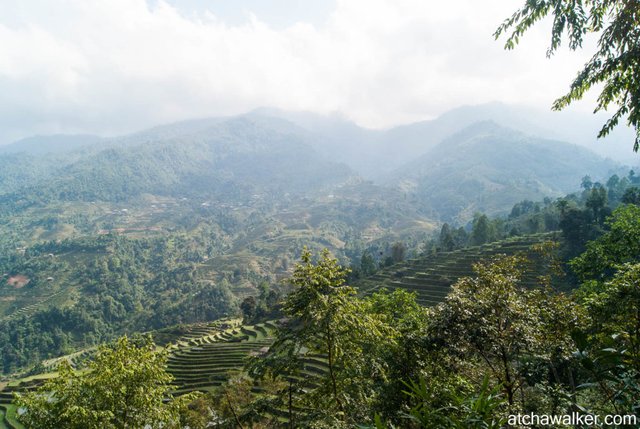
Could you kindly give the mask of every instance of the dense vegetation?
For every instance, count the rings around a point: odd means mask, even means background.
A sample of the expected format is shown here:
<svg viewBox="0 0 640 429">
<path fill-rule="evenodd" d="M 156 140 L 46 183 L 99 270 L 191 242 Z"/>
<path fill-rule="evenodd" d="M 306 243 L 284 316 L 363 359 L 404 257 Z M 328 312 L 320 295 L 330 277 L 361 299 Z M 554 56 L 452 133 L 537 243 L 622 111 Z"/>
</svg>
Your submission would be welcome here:
<svg viewBox="0 0 640 429">
<path fill-rule="evenodd" d="M 137 344 L 124 337 L 111 347 L 101 347 L 90 364 L 87 372 L 81 375 L 75 374 L 72 368 L 66 363 L 60 365 L 59 376 L 48 381 L 43 387 L 43 391 L 17 395 L 16 404 L 25 411 L 18 417 L 27 427 L 40 428 L 76 428 L 80 429 L 161 427 L 170 428 L 180 428 L 180 414 L 194 397 L 190 394 L 168 402 L 171 377 L 163 368 L 167 357 L 164 353 L 155 351 L 155 346 L 150 338 L 142 339 Z"/>
<path fill-rule="evenodd" d="M 586 144 L 587 122 L 549 123 L 531 112 L 492 105 L 456 109 L 436 119 L 385 130 L 366 130 L 341 119 L 263 109 L 236 117 L 187 121 L 110 139 L 86 135 L 33 137 L 0 149 L 0 428 L 268 428 L 492 428 L 533 426 L 518 421 L 519 416 L 618 416 L 627 419 L 603 426 L 637 427 L 640 416 L 640 178 L 633 170 L 558 139 Z M 550 56 L 568 35 L 569 47 L 578 50 L 589 33 L 599 34 L 597 51 L 553 108 L 563 109 L 595 86 L 601 88 L 595 111 L 617 108 L 598 135 L 605 136 L 624 119 L 635 131 L 634 151 L 640 144 L 639 13 L 638 1 L 528 1 L 494 33 L 507 35 L 506 48 L 513 48 L 532 26 L 549 14 L 553 19 Z M 552 427 L 583 427 L 563 420 Z"/>
<path fill-rule="evenodd" d="M 21 216 L 7 214 L 5 218 L 13 234 L 3 236 L 4 250 L 0 263 L 5 274 L 1 295 L 5 297 L 0 340 L 3 372 L 8 373 L 36 364 L 41 360 L 107 341 L 125 333 L 155 329 L 174 324 L 210 320 L 242 312 L 249 322 L 272 312 L 268 308 L 276 299 L 259 292 L 261 283 L 271 283 L 272 294 L 277 294 L 276 281 L 290 269 L 290 262 L 306 243 L 302 235 L 292 235 L 288 247 L 260 248 L 256 239 L 249 239 L 252 230 L 267 232 L 255 237 L 267 243 L 293 229 L 305 228 L 294 219 L 271 231 L 280 209 L 259 202 L 233 215 L 224 207 L 207 207 L 189 201 L 174 205 L 173 214 L 161 213 L 155 223 L 164 226 L 148 230 L 149 219 L 142 220 L 132 234 L 95 235 L 98 229 L 116 232 L 119 225 L 130 221 L 136 210 L 149 217 L 149 203 L 142 207 L 133 203 L 121 214 L 109 215 L 110 221 L 96 213 L 67 212 L 66 217 L 53 217 L 48 210 L 40 219 L 31 216 L 42 209 L 21 209 Z M 623 178 L 614 175 L 603 185 L 584 177 L 582 191 L 554 201 L 547 198 L 541 204 L 526 200 L 516 204 L 507 217 L 493 218 L 477 213 L 468 225 L 455 228 L 445 223 L 435 238 L 426 240 L 412 231 L 401 239 L 367 241 L 362 235 L 367 225 L 381 225 L 394 230 L 398 214 L 382 204 L 378 208 L 360 200 L 358 187 L 353 191 L 346 187 L 340 200 L 318 206 L 328 221 L 321 221 L 308 233 L 317 235 L 316 250 L 330 245 L 352 269 L 349 279 L 353 281 L 416 254 L 427 254 L 491 242 L 512 236 L 562 229 L 564 238 L 563 257 L 567 260 L 583 251 L 587 240 L 595 238 L 607 228 L 604 219 L 618 204 L 637 202 L 639 178 L 631 172 Z M 68 226 L 89 236 L 42 242 L 16 250 L 16 246 L 27 241 L 18 234 L 36 227 L 55 237 Z M 248 270 L 245 258 L 229 263 L 225 253 L 245 250 L 240 243 L 249 243 L 250 251 L 265 262 Z M 22 276 L 28 280 L 27 285 L 10 287 L 9 280 Z M 167 233 L 156 230 L 178 224 L 182 226 Z M 415 212 L 405 212 L 406 217 L 418 216 Z M 341 248 L 334 245 L 341 240 L 346 244 Z M 90 205 L 97 212 L 100 206 Z"/>
<path fill-rule="evenodd" d="M 492 122 L 482 122 L 468 127 L 444 140 L 428 152 L 396 173 L 411 197 L 429 215 L 447 222 L 463 224 L 470 220 L 474 212 L 481 212 L 491 216 L 502 213 L 506 208 L 523 199 L 539 201 L 546 197 L 559 197 L 574 189 L 576 180 L 587 172 L 601 178 L 616 168 L 613 162 L 604 162 L 588 150 L 554 141 L 527 136 L 511 129 L 502 127 Z"/>
<path fill-rule="evenodd" d="M 589 244 L 586 252 L 571 262 L 582 283 L 575 293 L 558 292 L 544 277 L 537 289 L 522 288 L 522 280 L 528 266 L 522 256 L 500 257 L 476 264 L 474 276 L 460 279 L 442 304 L 429 310 L 416 305 L 414 298 L 402 290 L 359 299 L 353 289 L 343 284 L 347 272 L 325 253 L 312 265 L 310 254 L 304 253 L 291 281 L 296 289 L 284 300 L 283 311 L 287 317 L 266 357 L 257 358 L 249 373 L 277 381 L 280 377 L 286 388 L 268 399 L 289 412 L 290 424 L 295 427 L 348 427 L 369 421 L 380 427 L 503 427 L 511 415 L 531 413 L 557 415 L 579 411 L 583 413 L 637 415 L 640 389 L 638 343 L 638 295 L 640 254 L 629 242 L 637 244 L 640 209 L 634 205 L 621 205 L 606 223 L 611 229 Z M 325 357 L 328 368 L 314 381 L 314 390 L 306 390 L 310 378 L 293 376 L 303 369 L 306 355 Z M 244 416 L 251 420 L 253 403 L 244 407 Z M 584 267 L 597 267 L 597 272 L 584 271 Z"/>
<path fill-rule="evenodd" d="M 190 410 L 212 410 L 209 418 L 197 419 L 185 412 L 183 418 L 190 416 L 192 427 L 277 427 L 437 427 L 504 427 L 519 415 L 567 415 L 572 414 L 638 416 L 640 392 L 640 312 L 640 254 L 636 247 L 640 237 L 640 206 L 622 203 L 605 221 L 607 231 L 587 244 L 587 250 L 570 263 L 581 283 L 574 292 L 557 291 L 551 277 L 541 276 L 536 288 L 522 286 L 531 266 L 523 255 L 497 256 L 476 264 L 474 275 L 460 279 L 439 306 L 427 308 L 417 304 L 414 295 L 398 289 L 392 293 L 382 291 L 362 298 L 345 282 L 349 273 L 326 251 L 316 258 L 305 250 L 290 279 L 292 291 L 281 303 L 284 317 L 276 327 L 272 346 L 249 362 L 246 375 L 237 375 L 213 393 L 195 400 Z M 552 253 L 545 253 L 549 266 L 557 266 Z M 539 247 L 542 252 L 553 248 L 546 245 Z M 634 422 L 615 427 L 635 427 Z M 38 406 L 23 400 L 27 407 Z M 77 377 L 67 372 L 65 378 Z"/>
<path fill-rule="evenodd" d="M 603 183 L 593 181 L 590 176 L 583 176 L 581 186 L 582 190 L 556 199 L 546 198 L 539 202 L 524 200 L 515 204 L 508 215 L 491 218 L 477 211 L 467 228 L 460 227 L 454 228 L 448 223 L 443 223 L 439 236 L 426 243 L 426 252 L 448 251 L 471 245 L 477 245 L 519 235 L 561 230 L 563 237 L 563 259 L 568 260 L 584 251 L 586 242 L 595 239 L 607 229 L 606 219 L 616 207 L 622 204 L 638 204 L 640 192 L 640 179 L 632 169 L 626 176 L 612 175 Z"/>
<path fill-rule="evenodd" d="M 200 260 L 198 252 L 206 252 L 206 246 L 198 247 L 191 238 L 179 236 L 132 240 L 114 235 L 106 235 L 94 239 L 76 240 L 65 240 L 59 243 L 47 243 L 30 248 L 24 262 L 12 266 L 7 278 L 19 273 L 31 280 L 22 289 L 31 289 L 31 298 L 42 290 L 47 294 L 59 294 L 69 300 L 69 304 L 44 308 L 33 313 L 19 312 L 1 321 L 0 347 L 4 372 L 8 373 L 27 364 L 33 364 L 43 359 L 67 353 L 76 348 L 99 344 L 125 332 L 138 332 L 178 323 L 188 323 L 204 319 L 211 320 L 231 314 L 236 310 L 235 298 L 230 290 L 228 282 L 212 283 L 199 278 L 195 272 L 195 262 Z M 53 290 L 51 274 L 64 276 L 64 284 Z M 74 254 L 82 257 L 68 258 Z"/>
</svg>

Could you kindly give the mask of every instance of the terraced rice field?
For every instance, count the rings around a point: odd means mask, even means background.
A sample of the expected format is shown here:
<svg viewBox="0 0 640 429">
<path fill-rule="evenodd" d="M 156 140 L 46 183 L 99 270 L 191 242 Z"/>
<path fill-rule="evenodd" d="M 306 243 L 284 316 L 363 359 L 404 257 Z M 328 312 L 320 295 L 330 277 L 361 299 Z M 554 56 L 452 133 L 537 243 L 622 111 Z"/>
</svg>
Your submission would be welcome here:
<svg viewBox="0 0 640 429">
<path fill-rule="evenodd" d="M 232 372 L 237 371 L 242 368 L 247 359 L 252 355 L 266 351 L 272 342 L 272 333 L 276 326 L 268 322 L 252 326 L 224 326 L 212 327 L 203 326 L 195 329 L 189 334 L 182 337 L 173 345 L 169 347 L 168 370 L 174 377 L 174 384 L 178 394 L 194 391 L 211 391 L 226 381 Z"/>
<path fill-rule="evenodd" d="M 402 289 L 416 293 L 418 303 L 427 306 L 432 306 L 442 302 L 450 290 L 451 285 L 460 278 L 474 275 L 472 267 L 474 263 L 498 254 L 512 255 L 522 251 L 531 259 L 534 269 L 524 274 L 523 285 L 527 287 L 533 287 L 537 284 L 537 280 L 544 270 L 539 259 L 531 251 L 531 246 L 546 241 L 553 240 L 558 238 L 555 233 L 545 233 L 505 240 L 480 246 L 470 247 L 450 252 L 442 252 L 430 257 L 411 259 L 392 266 L 370 277 L 361 280 L 354 285 L 366 294 L 385 288 L 391 291 L 395 289 Z"/>
<path fill-rule="evenodd" d="M 0 319 L 1 320 L 8 320 L 25 315 L 29 316 L 45 306 L 49 306 L 55 304 L 58 298 L 64 298 L 64 294 L 68 291 L 64 290 L 61 290 L 49 295 L 39 298 L 37 301 L 19 308 L 8 315 Z"/>
<path fill-rule="evenodd" d="M 68 355 L 43 361 L 42 364 L 45 372 L 55 372 L 63 361 L 67 361 L 71 366 L 72 368 L 77 369 L 83 367 L 86 361 L 92 357 L 94 353 L 97 349 L 95 346 L 91 348 L 85 349 Z"/>
<path fill-rule="evenodd" d="M 240 326 L 240 320 L 224 320 L 215 322 L 190 325 L 179 330 L 180 334 L 173 337 L 167 348 L 170 352 L 168 360 L 168 370 L 175 378 L 176 393 L 180 394 L 193 391 L 211 391 L 228 379 L 231 372 L 241 369 L 249 356 L 253 353 L 259 353 L 261 349 L 268 348 L 272 341 L 272 334 L 276 327 L 272 322 L 268 322 L 251 326 Z M 0 389 L 0 429 L 11 428 L 23 428 L 15 420 L 15 408 L 11 404 L 14 392 L 18 391 L 23 392 L 36 388 L 56 373 L 49 373 L 41 376 L 31 377 L 11 383 Z M 63 360 L 67 360 L 74 366 L 90 357 L 95 349 L 88 349 L 63 357 L 43 362 L 47 371 L 53 370 Z M 171 334 L 165 332 L 165 337 Z"/>
</svg>

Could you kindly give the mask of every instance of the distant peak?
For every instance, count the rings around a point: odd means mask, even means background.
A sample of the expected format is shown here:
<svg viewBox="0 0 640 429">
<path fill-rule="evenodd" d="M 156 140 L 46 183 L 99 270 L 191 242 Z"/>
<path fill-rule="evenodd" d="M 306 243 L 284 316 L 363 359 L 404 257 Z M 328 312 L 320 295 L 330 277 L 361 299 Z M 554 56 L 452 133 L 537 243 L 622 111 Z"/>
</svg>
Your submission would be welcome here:
<svg viewBox="0 0 640 429">
<path fill-rule="evenodd" d="M 484 120 L 475 122 L 459 131 L 450 138 L 457 140 L 463 138 L 467 138 L 481 134 L 521 134 L 520 132 L 507 127 L 505 127 L 492 120 Z"/>
</svg>

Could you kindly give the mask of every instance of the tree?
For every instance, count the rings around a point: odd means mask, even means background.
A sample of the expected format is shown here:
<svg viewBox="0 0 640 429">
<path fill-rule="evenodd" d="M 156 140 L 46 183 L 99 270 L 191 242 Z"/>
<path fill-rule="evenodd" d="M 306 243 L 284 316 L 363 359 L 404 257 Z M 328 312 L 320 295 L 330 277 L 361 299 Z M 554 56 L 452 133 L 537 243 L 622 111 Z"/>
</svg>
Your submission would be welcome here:
<svg viewBox="0 0 640 429">
<path fill-rule="evenodd" d="M 180 413 L 195 396 L 189 394 L 174 400 L 170 394 L 172 376 L 165 370 L 167 351 L 157 352 L 150 337 L 145 337 L 139 344 L 123 336 L 112 347 L 104 346 L 100 348 L 85 374 L 76 373 L 66 361 L 61 364 L 58 377 L 51 379 L 36 391 L 23 394 L 16 394 L 15 402 L 24 412 L 18 417 L 28 428 L 111 429 L 129 428 L 135 429 L 164 427 L 168 428 L 179 427 Z"/>
<path fill-rule="evenodd" d="M 369 276 L 375 273 L 378 268 L 376 263 L 369 251 L 365 251 L 362 255 L 360 263 L 360 269 L 363 277 Z"/>
<path fill-rule="evenodd" d="M 397 263 L 401 262 L 405 259 L 407 248 L 405 244 L 401 242 L 397 242 L 392 245 L 391 250 L 391 257 L 393 261 L 393 263 Z"/>
<path fill-rule="evenodd" d="M 450 251 L 454 249 L 455 243 L 451 231 L 451 229 L 448 223 L 444 223 L 442 227 L 439 237 L 439 244 L 443 251 Z"/>
<path fill-rule="evenodd" d="M 481 245 L 493 241 L 495 237 L 494 229 L 489 220 L 487 216 L 483 214 L 477 214 L 474 217 L 471 236 L 471 240 L 472 244 L 477 245 Z"/>
<path fill-rule="evenodd" d="M 583 285 L 580 291 L 583 301 L 588 309 L 592 319 L 593 331 L 598 333 L 600 340 L 604 337 L 619 336 L 618 340 L 624 344 L 624 348 L 634 359 L 636 371 L 640 371 L 640 264 L 627 264 L 620 266 L 619 270 L 611 280 L 598 285 L 590 282 Z"/>
<path fill-rule="evenodd" d="M 595 225 L 592 221 L 591 211 L 587 210 L 582 210 L 575 208 L 570 208 L 563 213 L 559 225 L 562 231 L 563 237 L 568 248 L 568 254 L 575 256 L 582 252 L 587 241 L 594 238 L 601 233 L 599 225 Z"/>
<path fill-rule="evenodd" d="M 561 45 L 566 33 L 571 51 L 581 48 L 585 36 L 591 32 L 599 35 L 597 50 L 572 83 L 569 92 L 555 101 L 553 105 L 553 110 L 561 110 L 576 100 L 580 100 L 591 87 L 603 85 L 594 112 L 605 110 L 611 105 L 617 106 L 615 113 L 604 125 L 597 137 L 606 136 L 626 116 L 628 125 L 635 127 L 636 133 L 633 150 L 637 152 L 640 146 L 640 60 L 640 4 L 635 0 L 586 0 L 582 1 L 570 0 L 527 0 L 524 5 L 502 24 L 493 35 L 497 38 L 506 33 L 510 33 L 505 44 L 505 49 L 513 49 L 519 42 L 521 36 L 535 24 L 549 14 L 553 16 L 551 44 L 546 55 L 551 56 Z"/>
<path fill-rule="evenodd" d="M 487 262 L 474 264 L 475 277 L 464 277 L 452 286 L 452 291 L 443 304 L 436 308 L 428 333 L 428 341 L 437 349 L 441 347 L 450 355 L 458 357 L 460 362 L 482 362 L 481 373 L 491 373 L 491 379 L 501 387 L 509 407 L 513 410 L 518 399 L 524 400 L 526 396 L 522 392 L 527 385 L 536 382 L 531 380 L 530 367 L 539 365 L 552 366 L 554 360 L 571 356 L 570 333 L 577 318 L 572 307 L 563 295 L 540 289 L 528 290 L 521 285 L 527 260 L 520 256 L 507 256 L 501 255 Z M 558 356 L 558 350 L 565 351 Z M 533 361 L 536 365 L 526 365 Z"/>
<path fill-rule="evenodd" d="M 631 204 L 640 205 L 640 188 L 633 186 L 635 187 L 629 187 L 624 193 L 622 197 L 622 202 L 626 204 Z"/>
<path fill-rule="evenodd" d="M 410 409 L 408 418 L 418 424 L 423 428 L 436 428 L 445 427 L 455 429 L 496 429 L 503 428 L 507 422 L 504 411 L 506 407 L 504 398 L 497 387 L 490 388 L 489 377 L 486 375 L 478 392 L 470 395 L 451 394 L 447 400 L 452 404 L 444 409 L 433 410 L 431 392 L 427 382 L 424 378 L 408 383 L 409 389 L 404 391 L 411 397 L 415 405 Z"/>
<path fill-rule="evenodd" d="M 595 186 L 590 189 L 588 196 L 585 203 L 585 206 L 592 211 L 594 221 L 600 224 L 603 224 L 606 216 L 611 212 L 607 213 L 607 193 L 602 186 Z"/>
<path fill-rule="evenodd" d="M 242 310 L 243 314 L 243 320 L 245 323 L 249 323 L 253 320 L 256 315 L 257 304 L 256 300 L 254 296 L 249 296 L 244 299 L 240 305 L 240 309 Z"/>
<path fill-rule="evenodd" d="M 640 207 L 635 205 L 625 205 L 616 209 L 607 221 L 610 230 L 597 239 L 588 243 L 586 251 L 578 257 L 571 261 L 571 266 L 581 280 L 585 281 L 590 279 L 603 280 L 611 277 L 619 265 L 626 263 L 635 263 L 640 262 Z"/>
<path fill-rule="evenodd" d="M 312 254 L 305 248 L 290 280 L 294 290 L 285 298 L 282 309 L 288 319 L 277 329 L 276 338 L 267 355 L 251 363 L 249 373 L 262 378 L 266 375 L 287 379 L 290 384 L 288 402 L 299 401 L 290 394 L 308 390 L 308 381 L 302 371 L 306 358 L 320 355 L 326 358 L 327 372 L 317 377 L 317 387 L 302 397 L 302 401 L 287 407 L 292 411 L 300 406 L 311 407 L 317 415 L 305 417 L 323 420 L 329 419 L 335 424 L 367 415 L 368 406 L 363 406 L 375 400 L 369 385 L 374 378 L 372 374 L 382 366 L 376 363 L 374 350 L 395 340 L 394 331 L 384 323 L 382 318 L 368 311 L 365 303 L 357 298 L 355 289 L 345 284 L 348 271 L 340 266 L 325 248 L 316 264 L 312 263 Z"/>
<path fill-rule="evenodd" d="M 410 381 L 419 377 L 422 372 L 425 362 L 425 350 L 419 342 L 419 338 L 426 328 L 431 314 L 431 310 L 417 303 L 415 293 L 410 293 L 402 289 L 396 289 L 390 293 L 386 291 L 376 292 L 364 299 L 368 314 L 374 314 L 383 319 L 385 324 L 391 327 L 397 333 L 395 341 L 386 341 L 380 342 L 374 353 L 382 357 L 370 359 L 373 362 L 378 361 L 384 363 L 384 368 L 377 368 L 374 372 L 376 378 L 383 381 L 377 383 L 377 400 L 374 408 L 383 416 L 399 424 L 404 420 L 398 414 L 398 410 L 404 409 L 409 405 L 410 399 L 404 394 Z M 375 354 L 369 349 L 370 354 Z"/>
</svg>

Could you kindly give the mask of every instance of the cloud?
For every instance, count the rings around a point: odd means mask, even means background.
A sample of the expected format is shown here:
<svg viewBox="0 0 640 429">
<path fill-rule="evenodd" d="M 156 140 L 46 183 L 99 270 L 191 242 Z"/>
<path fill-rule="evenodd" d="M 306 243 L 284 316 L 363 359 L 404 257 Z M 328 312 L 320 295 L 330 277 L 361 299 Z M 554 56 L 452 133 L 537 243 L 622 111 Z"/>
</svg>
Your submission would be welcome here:
<svg viewBox="0 0 640 429">
<path fill-rule="evenodd" d="M 338 111 L 364 126 L 379 127 L 431 117 L 456 106 L 496 100 L 545 107 L 566 90 L 572 77 L 586 60 L 586 52 L 561 53 L 549 61 L 545 56 L 549 30 L 544 25 L 528 34 L 519 48 L 507 53 L 491 36 L 495 28 L 520 3 L 506 0 L 461 0 L 454 2 L 426 2 L 422 0 L 339 0 L 329 19 L 321 27 L 303 22 L 276 29 L 253 15 L 241 24 L 230 25 L 212 11 L 185 15 L 164 1 L 149 3 L 144 0 L 25 0 L 7 5 L 0 19 L 0 119 L 0 141 L 37 133 L 68 132 L 123 133 L 155 124 L 188 118 L 239 113 L 262 105 L 327 113 Z"/>
</svg>

